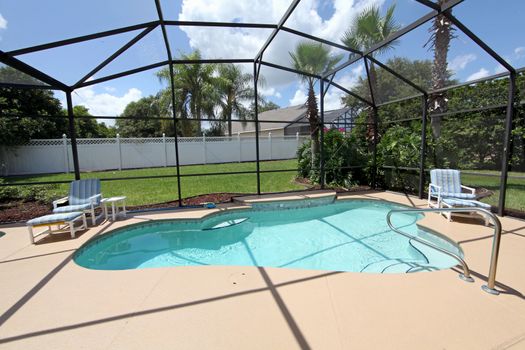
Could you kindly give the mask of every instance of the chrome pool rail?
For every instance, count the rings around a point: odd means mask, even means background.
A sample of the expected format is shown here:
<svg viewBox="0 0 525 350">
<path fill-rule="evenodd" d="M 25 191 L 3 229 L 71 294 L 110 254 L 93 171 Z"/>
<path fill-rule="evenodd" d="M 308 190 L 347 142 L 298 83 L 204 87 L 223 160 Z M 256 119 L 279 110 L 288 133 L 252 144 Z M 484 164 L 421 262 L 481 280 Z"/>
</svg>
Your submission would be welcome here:
<svg viewBox="0 0 525 350">
<path fill-rule="evenodd" d="M 487 284 L 482 286 L 482 289 L 487 292 L 494 295 L 498 295 L 499 293 L 495 288 L 497 266 L 498 262 L 500 242 L 502 229 L 500 220 L 494 213 L 482 208 L 473 207 L 469 208 L 422 208 L 396 209 L 390 210 L 387 215 L 386 220 L 389 227 L 395 232 L 430 247 L 454 258 L 460 263 L 463 269 L 463 274 L 460 274 L 460 278 L 470 282 L 473 281 L 467 264 L 459 255 L 442 248 L 428 241 L 399 230 L 391 224 L 391 215 L 398 213 L 419 213 L 432 212 L 437 213 L 448 212 L 479 213 L 485 215 L 490 218 L 494 226 L 494 231 L 491 258 Z"/>
</svg>

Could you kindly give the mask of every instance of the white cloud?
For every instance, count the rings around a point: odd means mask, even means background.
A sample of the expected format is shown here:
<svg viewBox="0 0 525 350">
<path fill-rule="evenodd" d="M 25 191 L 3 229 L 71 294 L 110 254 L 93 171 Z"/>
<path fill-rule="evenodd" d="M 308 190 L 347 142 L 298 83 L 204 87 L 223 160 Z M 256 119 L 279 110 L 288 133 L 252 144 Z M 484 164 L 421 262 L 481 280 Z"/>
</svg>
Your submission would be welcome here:
<svg viewBox="0 0 525 350">
<path fill-rule="evenodd" d="M 7 29 L 7 26 L 8 22 L 0 13 L 0 29 Z"/>
<path fill-rule="evenodd" d="M 281 93 L 274 88 L 272 87 L 259 87 L 258 90 L 259 93 L 264 96 L 269 97 L 273 96 L 274 97 L 278 98 L 278 99 L 282 97 Z"/>
<path fill-rule="evenodd" d="M 525 57 L 525 47 L 518 47 L 514 49 L 514 53 L 517 59 L 519 59 Z"/>
<path fill-rule="evenodd" d="M 337 109 L 342 107 L 341 98 L 346 95 L 346 93 L 337 88 L 332 86 L 328 91 L 329 92 L 325 95 L 324 104 L 325 110 L 330 110 Z M 359 77 L 363 71 L 363 66 L 359 66 L 352 69 L 350 73 L 341 76 L 334 81 L 343 87 L 350 89 L 355 86 L 357 82 Z M 289 105 L 291 106 L 304 104 L 306 102 L 307 96 L 306 86 L 302 85 L 295 93 L 293 97 L 289 101 Z M 321 95 L 317 94 L 316 97 L 319 101 Z"/>
<path fill-rule="evenodd" d="M 116 92 L 116 88 L 110 86 L 106 86 L 105 88 L 104 86 L 104 90 L 111 93 Z"/>
<path fill-rule="evenodd" d="M 325 96 L 324 103 L 324 107 L 325 111 L 327 111 L 342 108 L 341 98 L 345 93 L 333 87 Z M 305 90 L 301 89 L 297 89 L 293 97 L 289 101 L 289 106 L 303 105 L 305 104 L 307 97 Z M 321 95 L 317 94 L 316 97 L 319 102 L 320 96 Z"/>
<path fill-rule="evenodd" d="M 207 0 L 183 0 L 178 20 L 232 21 L 270 23 L 277 23 L 288 8 L 289 2 L 280 0 L 260 1 L 252 2 L 244 1 L 218 0 L 211 2 Z M 222 29 L 214 28 L 182 27 L 183 31 L 188 35 L 191 48 L 200 50 L 205 58 L 254 58 L 270 34 L 272 30 Z M 381 5 L 385 0 L 334 0 L 333 6 L 335 10 L 331 18 L 323 20 L 318 13 L 318 7 L 323 5 L 317 0 L 302 0 L 285 25 L 300 31 L 338 42 L 354 16 L 363 9 L 373 4 Z M 265 52 L 264 60 L 290 67 L 290 58 L 289 53 L 302 38 L 288 33 L 280 32 Z M 276 69 L 271 69 L 264 74 L 268 85 L 276 87 L 291 83 L 291 76 Z M 251 66 L 243 65 L 247 71 L 251 72 Z"/>
<path fill-rule="evenodd" d="M 306 93 L 302 90 L 304 89 L 297 89 L 293 97 L 289 100 L 289 104 L 290 106 L 303 105 L 305 104 L 307 97 Z"/>
<path fill-rule="evenodd" d="M 474 54 L 464 54 L 466 55 L 461 55 L 457 56 L 453 59 L 451 61 L 448 65 L 448 67 L 451 71 L 456 72 L 465 69 L 468 64 L 476 60 L 477 56 Z"/>
<path fill-rule="evenodd" d="M 487 69 L 483 68 L 480 69 L 480 70 L 470 75 L 466 80 L 467 81 L 469 81 L 483 78 L 489 76 L 489 72 Z"/>
<path fill-rule="evenodd" d="M 118 96 L 107 93 L 96 93 L 93 87 L 89 86 L 88 87 L 77 89 L 73 95 L 73 105 L 82 105 L 88 108 L 91 114 L 97 116 L 117 116 L 123 112 L 128 103 L 139 100 L 142 96 L 142 92 L 136 88 L 130 88 L 123 96 Z"/>
</svg>

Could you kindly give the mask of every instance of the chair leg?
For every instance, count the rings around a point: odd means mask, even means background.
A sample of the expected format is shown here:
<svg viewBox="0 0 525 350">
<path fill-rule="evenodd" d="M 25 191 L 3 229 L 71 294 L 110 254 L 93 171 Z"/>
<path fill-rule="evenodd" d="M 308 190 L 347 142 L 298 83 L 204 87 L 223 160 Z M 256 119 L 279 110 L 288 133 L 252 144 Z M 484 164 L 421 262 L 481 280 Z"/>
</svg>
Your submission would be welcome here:
<svg viewBox="0 0 525 350">
<path fill-rule="evenodd" d="M 68 222 L 70 230 L 71 238 L 75 238 L 75 219 L 72 219 L 74 220 Z"/>
<path fill-rule="evenodd" d="M 34 243 L 33 227 L 32 226 L 28 226 L 29 234 L 29 236 L 31 244 L 35 244 Z"/>
<path fill-rule="evenodd" d="M 91 210 L 92 225 L 95 226 L 96 226 L 96 221 L 95 210 L 93 207 Z"/>
<path fill-rule="evenodd" d="M 85 213 L 83 213 L 82 216 L 83 225 L 83 229 L 86 230 L 88 228 L 87 221 Z"/>
</svg>

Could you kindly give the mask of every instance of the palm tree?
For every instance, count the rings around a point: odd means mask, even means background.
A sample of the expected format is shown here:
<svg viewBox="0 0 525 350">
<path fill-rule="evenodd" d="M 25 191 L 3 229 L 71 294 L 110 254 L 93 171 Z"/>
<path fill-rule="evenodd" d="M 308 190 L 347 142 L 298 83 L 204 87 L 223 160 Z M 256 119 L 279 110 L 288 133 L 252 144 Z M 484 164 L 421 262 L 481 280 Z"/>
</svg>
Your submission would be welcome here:
<svg viewBox="0 0 525 350">
<path fill-rule="evenodd" d="M 181 119 L 193 119 L 197 121 L 194 128 L 188 123 L 183 123 L 184 136 L 188 136 L 191 129 L 195 129 L 197 135 L 201 135 L 201 124 L 200 120 L 204 117 L 214 118 L 214 113 L 218 98 L 215 78 L 213 75 L 216 69 L 216 65 L 212 64 L 208 64 L 190 63 L 191 64 L 174 65 L 174 80 L 177 109 L 177 113 Z M 181 59 L 186 60 L 201 60 L 201 53 L 197 50 L 188 55 L 181 55 Z M 165 68 L 157 73 L 158 78 L 162 81 L 169 81 L 169 69 Z M 167 89 L 168 93 L 171 90 Z"/>
<path fill-rule="evenodd" d="M 296 70 L 316 75 L 320 75 L 334 68 L 337 63 L 342 59 L 342 55 L 334 55 L 330 53 L 330 49 L 322 44 L 306 42 L 300 42 L 296 47 L 294 52 L 289 52 L 292 59 L 293 66 Z M 320 149 L 319 140 L 319 124 L 318 107 L 314 87 L 317 79 L 311 76 L 299 74 L 300 79 L 307 84 L 308 90 L 308 96 L 305 104 L 307 109 L 306 115 L 309 121 L 312 144 L 311 148 L 313 165 Z"/>
<path fill-rule="evenodd" d="M 434 51 L 434 58 L 432 70 L 432 90 L 444 88 L 449 78 L 449 73 L 447 69 L 447 58 L 450 42 L 455 37 L 453 25 L 445 15 L 441 14 L 436 16 L 431 27 L 429 29 L 430 37 L 425 46 L 430 44 L 430 48 Z M 431 111 L 437 113 L 442 113 L 446 111 L 447 107 L 447 100 L 444 93 L 430 95 L 429 106 Z M 432 133 L 435 139 L 440 138 L 441 128 L 441 117 L 433 117 L 431 120 Z M 438 5 L 442 6 L 451 0 L 438 0 Z"/>
<path fill-rule="evenodd" d="M 243 73 L 239 67 L 233 64 L 222 64 L 218 66 L 219 77 L 217 78 L 219 94 L 220 95 L 219 104 L 221 108 L 220 118 L 228 121 L 228 135 L 232 136 L 232 117 L 234 116 L 243 121 L 249 118 L 251 112 L 242 103 L 253 99 L 254 95 L 254 90 L 250 85 L 253 80 L 253 76 L 248 73 Z"/>
<path fill-rule="evenodd" d="M 363 51 L 367 50 L 375 44 L 384 40 L 392 34 L 400 29 L 394 18 L 395 3 L 386 10 L 385 16 L 381 16 L 379 6 L 372 6 L 364 10 L 355 17 L 349 28 L 344 34 L 341 40 L 347 47 Z M 373 96 L 377 96 L 377 76 L 374 64 L 370 61 L 369 76 L 371 89 L 369 97 Z M 376 51 L 371 55 L 383 53 L 393 48 L 399 42 L 393 41 Z M 374 110 L 370 108 L 368 124 L 373 124 L 374 118 Z M 368 139 L 373 141 L 373 129 L 369 127 L 368 134 Z"/>
</svg>

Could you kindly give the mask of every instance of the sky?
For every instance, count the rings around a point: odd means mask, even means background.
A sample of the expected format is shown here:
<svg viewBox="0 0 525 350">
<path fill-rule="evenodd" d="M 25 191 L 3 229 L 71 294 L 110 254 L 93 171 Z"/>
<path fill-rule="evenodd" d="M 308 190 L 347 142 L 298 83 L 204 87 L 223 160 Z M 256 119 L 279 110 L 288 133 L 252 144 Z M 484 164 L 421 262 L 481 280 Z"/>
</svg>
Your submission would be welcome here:
<svg viewBox="0 0 525 350">
<path fill-rule="evenodd" d="M 48 0 L 0 0 L 0 50 L 7 51 L 154 20 L 158 17 L 153 0 Z M 413 0 L 302 0 L 285 26 L 338 43 L 356 14 L 371 5 L 378 5 L 383 13 L 392 4 L 396 5 L 395 14 L 396 22 L 403 27 L 431 10 Z M 525 12 L 525 1 L 502 0 L 495 3 L 489 0 L 467 0 L 454 8 L 453 13 L 477 35 L 516 68 L 525 66 L 525 37 L 520 23 Z M 167 32 L 174 57 L 199 49 L 204 58 L 253 58 L 271 33 L 270 29 L 247 29 L 180 27 L 169 26 Z M 122 34 L 16 57 L 69 85 L 73 84 L 141 31 Z M 244 1 L 218 0 L 160 0 L 165 19 L 277 23 L 289 6 L 290 0 L 248 0 Z M 165 86 L 156 76 L 157 69 L 75 90 L 72 103 L 86 106 L 93 115 L 115 116 L 120 114 L 128 103 L 157 92 Z M 480 78 L 504 71 L 500 65 L 462 33 L 458 29 L 449 52 L 449 69 L 454 73 L 453 77 L 461 82 Z M 161 31 L 157 28 L 95 75 L 94 79 L 167 59 Z M 265 85 L 258 87 L 265 98 L 283 107 L 301 104 L 306 100 L 306 88 L 296 75 L 263 66 L 261 73 L 265 79 Z M 375 57 L 383 62 L 392 57 L 408 57 L 412 59 L 432 59 L 432 52 L 424 46 L 429 36 L 429 23 L 404 36 L 392 49 Z M 280 32 L 263 55 L 265 61 L 291 67 L 289 52 L 303 39 L 292 34 Z M 335 81 L 350 89 L 364 73 L 363 63 L 356 63 L 337 75 Z M 340 108 L 341 91 L 331 87 L 325 100 L 326 110 Z M 242 64 L 242 69 L 251 73 L 253 68 L 252 64 Z M 343 54 L 348 57 L 344 51 L 333 48 L 333 54 Z M 65 104 L 65 95 L 59 92 L 55 94 Z"/>
</svg>

